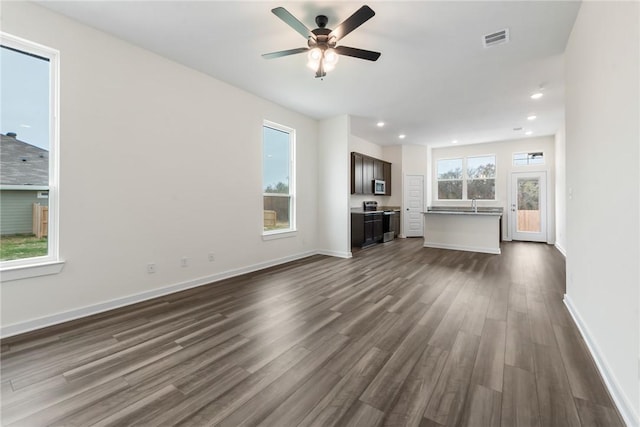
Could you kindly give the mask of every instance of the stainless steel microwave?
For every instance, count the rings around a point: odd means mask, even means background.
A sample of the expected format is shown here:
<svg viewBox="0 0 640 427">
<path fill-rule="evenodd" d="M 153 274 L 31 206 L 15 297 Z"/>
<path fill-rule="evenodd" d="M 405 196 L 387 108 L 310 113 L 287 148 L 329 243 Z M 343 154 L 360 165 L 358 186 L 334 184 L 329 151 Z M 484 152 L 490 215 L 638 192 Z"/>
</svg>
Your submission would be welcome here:
<svg viewBox="0 0 640 427">
<path fill-rule="evenodd" d="M 379 195 L 384 195 L 386 191 L 386 184 L 384 180 L 373 180 L 373 190 L 374 194 Z"/>
</svg>

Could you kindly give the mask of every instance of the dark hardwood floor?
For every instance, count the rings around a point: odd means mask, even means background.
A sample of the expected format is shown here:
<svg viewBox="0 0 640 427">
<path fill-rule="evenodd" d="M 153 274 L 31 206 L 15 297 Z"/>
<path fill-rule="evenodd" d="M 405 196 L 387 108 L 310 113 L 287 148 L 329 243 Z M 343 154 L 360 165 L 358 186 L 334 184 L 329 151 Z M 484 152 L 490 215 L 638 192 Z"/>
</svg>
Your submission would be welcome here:
<svg viewBox="0 0 640 427">
<path fill-rule="evenodd" d="M 406 426 L 623 426 L 581 337 L 562 302 L 565 272 L 563 258 L 551 245 L 530 243 L 503 243 L 500 256 L 423 248 L 421 239 L 405 239 L 359 251 L 349 260 L 317 256 L 2 341 L 2 424 L 10 426 L 168 425 L 275 426 L 319 425 Z"/>
</svg>

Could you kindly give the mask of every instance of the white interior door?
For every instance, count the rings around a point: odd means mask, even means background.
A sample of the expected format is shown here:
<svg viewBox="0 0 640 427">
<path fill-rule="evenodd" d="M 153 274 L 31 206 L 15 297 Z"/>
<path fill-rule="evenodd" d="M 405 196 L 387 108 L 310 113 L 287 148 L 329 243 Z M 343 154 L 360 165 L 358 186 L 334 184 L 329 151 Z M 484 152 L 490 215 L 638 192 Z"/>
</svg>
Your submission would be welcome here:
<svg viewBox="0 0 640 427">
<path fill-rule="evenodd" d="M 547 242 L 547 214 L 546 191 L 546 172 L 524 172 L 522 173 L 512 173 L 511 188 L 510 225 L 512 240 Z"/>
<path fill-rule="evenodd" d="M 424 175 L 406 175 L 404 182 L 404 190 L 403 188 L 405 210 L 404 215 L 404 235 L 407 237 L 422 237 L 424 234 L 423 230 L 424 224 L 423 220 L 424 188 Z"/>
</svg>

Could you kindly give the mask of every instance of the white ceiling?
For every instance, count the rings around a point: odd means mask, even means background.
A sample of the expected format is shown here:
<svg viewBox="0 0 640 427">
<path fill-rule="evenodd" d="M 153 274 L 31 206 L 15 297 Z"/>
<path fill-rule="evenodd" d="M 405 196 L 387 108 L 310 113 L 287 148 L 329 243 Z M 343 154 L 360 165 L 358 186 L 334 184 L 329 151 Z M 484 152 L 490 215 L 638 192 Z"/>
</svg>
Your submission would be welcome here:
<svg viewBox="0 0 640 427">
<path fill-rule="evenodd" d="M 580 5 L 577 1 L 469 1 L 374 1 L 367 3 L 377 14 L 337 44 L 383 52 L 377 63 L 342 56 L 335 69 L 322 80 L 314 78 L 314 72 L 307 67 L 305 54 L 267 60 L 260 56 L 264 53 L 306 46 L 306 40 L 269 11 L 276 6 L 283 6 L 311 29 L 315 28 L 314 17 L 320 13 L 329 16 L 328 28 L 333 28 L 365 3 L 358 2 L 137 1 L 42 1 L 41 5 L 222 80 L 271 101 L 318 119 L 344 114 L 352 115 L 352 134 L 381 145 L 398 144 L 400 132 L 408 135 L 402 143 L 414 144 L 445 145 L 456 139 L 461 144 L 523 138 L 528 128 L 536 136 L 554 134 L 564 122 L 563 52 Z M 511 42 L 485 49 L 482 44 L 482 36 L 509 27 Z M 545 96 L 536 102 L 528 97 L 542 83 Z M 525 118 L 534 113 L 538 118 L 531 123 Z M 382 129 L 375 125 L 380 119 L 387 123 Z"/>
</svg>

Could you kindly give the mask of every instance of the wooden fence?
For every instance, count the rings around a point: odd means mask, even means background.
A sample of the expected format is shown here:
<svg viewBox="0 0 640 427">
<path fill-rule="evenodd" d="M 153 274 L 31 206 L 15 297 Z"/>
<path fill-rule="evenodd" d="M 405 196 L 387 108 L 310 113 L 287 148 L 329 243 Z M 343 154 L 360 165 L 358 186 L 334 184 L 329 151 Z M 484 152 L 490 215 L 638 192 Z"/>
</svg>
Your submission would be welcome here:
<svg viewBox="0 0 640 427">
<path fill-rule="evenodd" d="M 33 220 L 33 234 L 38 238 L 48 236 L 48 206 L 42 206 L 37 203 L 33 203 L 33 212 L 32 216 Z"/>
<path fill-rule="evenodd" d="M 276 211 L 270 210 L 264 210 L 264 227 L 267 228 L 272 228 L 276 227 L 277 221 L 277 215 Z"/>
<path fill-rule="evenodd" d="M 518 210 L 518 221 L 517 230 L 521 232 L 541 232 L 540 217 L 540 210 Z"/>
</svg>

